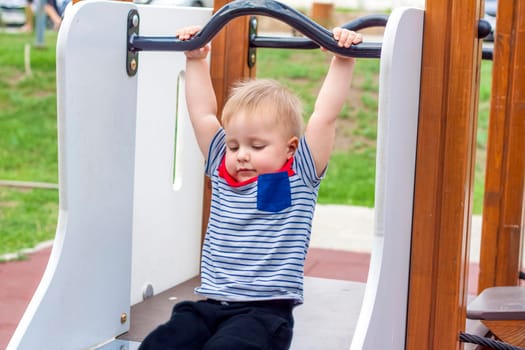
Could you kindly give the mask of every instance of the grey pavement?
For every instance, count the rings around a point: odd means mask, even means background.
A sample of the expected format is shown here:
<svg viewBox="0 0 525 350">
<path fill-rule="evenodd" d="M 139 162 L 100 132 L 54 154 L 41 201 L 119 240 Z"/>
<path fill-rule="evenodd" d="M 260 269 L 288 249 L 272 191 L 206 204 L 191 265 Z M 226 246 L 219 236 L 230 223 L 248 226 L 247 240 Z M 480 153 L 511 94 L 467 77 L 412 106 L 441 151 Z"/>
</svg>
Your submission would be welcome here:
<svg viewBox="0 0 525 350">
<path fill-rule="evenodd" d="M 356 252 L 371 252 L 374 224 L 374 209 L 364 207 L 341 205 L 322 205 L 318 204 L 314 216 L 311 243 L 310 247 L 319 248 L 332 249 Z M 470 253 L 470 262 L 479 262 L 481 227 L 481 217 L 477 215 L 472 217 Z"/>
</svg>

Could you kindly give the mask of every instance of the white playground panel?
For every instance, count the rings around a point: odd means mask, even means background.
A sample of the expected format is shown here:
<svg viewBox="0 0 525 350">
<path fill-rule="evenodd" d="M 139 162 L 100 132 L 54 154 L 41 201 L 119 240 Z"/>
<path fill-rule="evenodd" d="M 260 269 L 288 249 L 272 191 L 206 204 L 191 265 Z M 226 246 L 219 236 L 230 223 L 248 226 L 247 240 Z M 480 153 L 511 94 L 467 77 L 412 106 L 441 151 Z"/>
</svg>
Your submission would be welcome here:
<svg viewBox="0 0 525 350">
<path fill-rule="evenodd" d="M 60 29 L 57 45 L 57 75 L 59 130 L 60 216 L 53 249 L 45 274 L 9 345 L 9 349 L 82 349 L 102 343 L 129 330 L 129 306 L 142 300 L 143 287 L 152 283 L 155 294 L 198 274 L 201 231 L 203 176 L 203 161 L 193 136 L 185 111 L 183 92 L 179 88 L 185 61 L 182 53 L 141 53 L 139 61 L 140 74 L 130 78 L 126 72 L 126 24 L 128 12 L 138 7 L 131 3 L 117 2 L 82 1 L 69 8 Z M 157 8 L 146 6 L 140 8 L 142 34 L 172 33 L 179 27 L 207 21 L 211 14 L 211 9 Z M 128 315 L 128 321 L 121 323 L 122 313 Z"/>
<path fill-rule="evenodd" d="M 419 108 L 420 79 L 424 10 L 411 8 L 399 8 L 390 15 L 384 34 L 380 66 L 379 94 L 375 198 L 374 238 L 366 289 L 361 311 L 350 350 L 404 349 L 405 341 L 408 294 L 411 237 L 413 210 L 413 194 L 415 179 L 415 165 Z"/>
<path fill-rule="evenodd" d="M 180 52 L 142 52 L 139 56 L 138 75 L 128 77 L 125 69 L 127 14 L 132 9 L 139 9 L 141 35 L 171 35 L 175 29 L 186 25 L 206 22 L 210 15 L 210 10 L 195 9 L 144 7 L 122 2 L 84 1 L 70 7 L 60 29 L 57 48 L 57 70 L 59 133 L 60 205 L 59 223 L 51 257 L 43 278 L 7 349 L 82 349 L 96 347 L 129 330 L 130 305 L 141 301 L 144 288 L 151 283 L 156 294 L 196 275 L 199 265 L 203 178 L 203 163 L 187 118 L 180 86 L 183 79 L 184 57 Z M 366 292 L 350 349 L 404 349 L 418 106 L 423 11 L 411 9 L 397 9 L 390 17 L 385 33 L 381 64 L 376 200 L 375 241 Z"/>
</svg>

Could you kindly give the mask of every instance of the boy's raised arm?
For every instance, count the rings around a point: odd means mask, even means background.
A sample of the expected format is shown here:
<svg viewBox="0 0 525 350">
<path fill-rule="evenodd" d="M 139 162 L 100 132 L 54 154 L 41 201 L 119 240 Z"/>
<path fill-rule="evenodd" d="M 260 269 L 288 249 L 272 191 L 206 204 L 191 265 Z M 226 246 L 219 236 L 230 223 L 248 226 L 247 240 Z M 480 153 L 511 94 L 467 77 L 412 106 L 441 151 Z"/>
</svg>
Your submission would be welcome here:
<svg viewBox="0 0 525 350">
<path fill-rule="evenodd" d="M 191 51 L 185 52 L 187 58 L 186 63 L 185 89 L 186 101 L 190 118 L 199 147 L 205 158 L 207 157 L 210 143 L 220 126 L 217 116 L 217 102 L 211 79 L 209 67 L 206 58 L 209 51 L 209 44 L 204 47 Z M 197 26 L 182 29 L 176 32 L 176 36 L 181 40 L 188 40 L 201 29 Z"/>
<path fill-rule="evenodd" d="M 335 139 L 335 124 L 338 116 L 348 95 L 349 90 L 352 78 L 355 59 L 347 57 L 333 56 L 329 69 L 319 93 L 315 104 L 314 111 L 308 122 L 305 133 L 307 141 L 312 153 L 316 167 L 317 174 L 321 175 L 328 163 Z M 362 38 L 360 34 L 341 28 L 335 28 L 333 32 L 334 38 L 341 47 L 349 47 L 362 41 Z"/>
</svg>

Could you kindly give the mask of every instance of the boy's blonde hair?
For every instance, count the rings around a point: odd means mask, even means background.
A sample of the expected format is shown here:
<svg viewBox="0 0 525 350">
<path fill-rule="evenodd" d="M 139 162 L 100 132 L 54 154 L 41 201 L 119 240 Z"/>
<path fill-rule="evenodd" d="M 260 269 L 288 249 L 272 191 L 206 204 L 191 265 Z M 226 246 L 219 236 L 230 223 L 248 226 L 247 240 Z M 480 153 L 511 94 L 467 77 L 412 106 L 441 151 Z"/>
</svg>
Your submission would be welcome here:
<svg viewBox="0 0 525 350">
<path fill-rule="evenodd" d="M 290 132 L 290 136 L 296 136 L 300 138 L 303 128 L 302 105 L 300 99 L 278 82 L 270 79 L 260 79 L 256 80 L 249 80 L 238 83 L 232 90 L 228 99 L 223 109 L 221 121 L 224 126 L 227 126 L 232 117 L 236 112 L 243 111 L 251 114 L 275 116 L 276 122 Z"/>
</svg>

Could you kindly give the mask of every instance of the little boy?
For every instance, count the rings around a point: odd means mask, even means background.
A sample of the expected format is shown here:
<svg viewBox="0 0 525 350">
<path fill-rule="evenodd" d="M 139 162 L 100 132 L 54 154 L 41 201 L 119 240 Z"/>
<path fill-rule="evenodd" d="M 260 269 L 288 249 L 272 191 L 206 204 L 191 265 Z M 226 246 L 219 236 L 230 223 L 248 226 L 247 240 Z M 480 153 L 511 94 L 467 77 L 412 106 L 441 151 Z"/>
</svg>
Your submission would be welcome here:
<svg viewBox="0 0 525 350">
<path fill-rule="evenodd" d="M 181 302 L 175 306 L 170 320 L 153 331 L 143 342 L 140 349 L 288 349 L 291 343 L 293 326 L 293 307 L 303 302 L 303 272 L 319 185 L 327 166 L 334 141 L 336 120 L 348 93 L 354 66 L 354 58 L 334 56 L 316 102 L 314 111 L 303 134 L 301 104 L 297 97 L 273 80 L 257 80 L 244 82 L 235 87 L 222 112 L 222 127 L 217 118 L 217 106 L 206 59 L 209 50 L 208 46 L 187 52 L 186 77 L 186 97 L 189 114 L 198 143 L 206 162 L 205 170 L 212 183 L 211 212 L 202 252 L 201 269 L 201 285 L 195 292 L 207 299 L 196 302 Z M 339 46 L 347 48 L 362 41 L 361 35 L 343 28 L 334 28 L 333 35 Z M 182 40 L 188 40 L 199 31 L 200 27 L 188 27 L 178 31 L 176 35 Z"/>
</svg>

